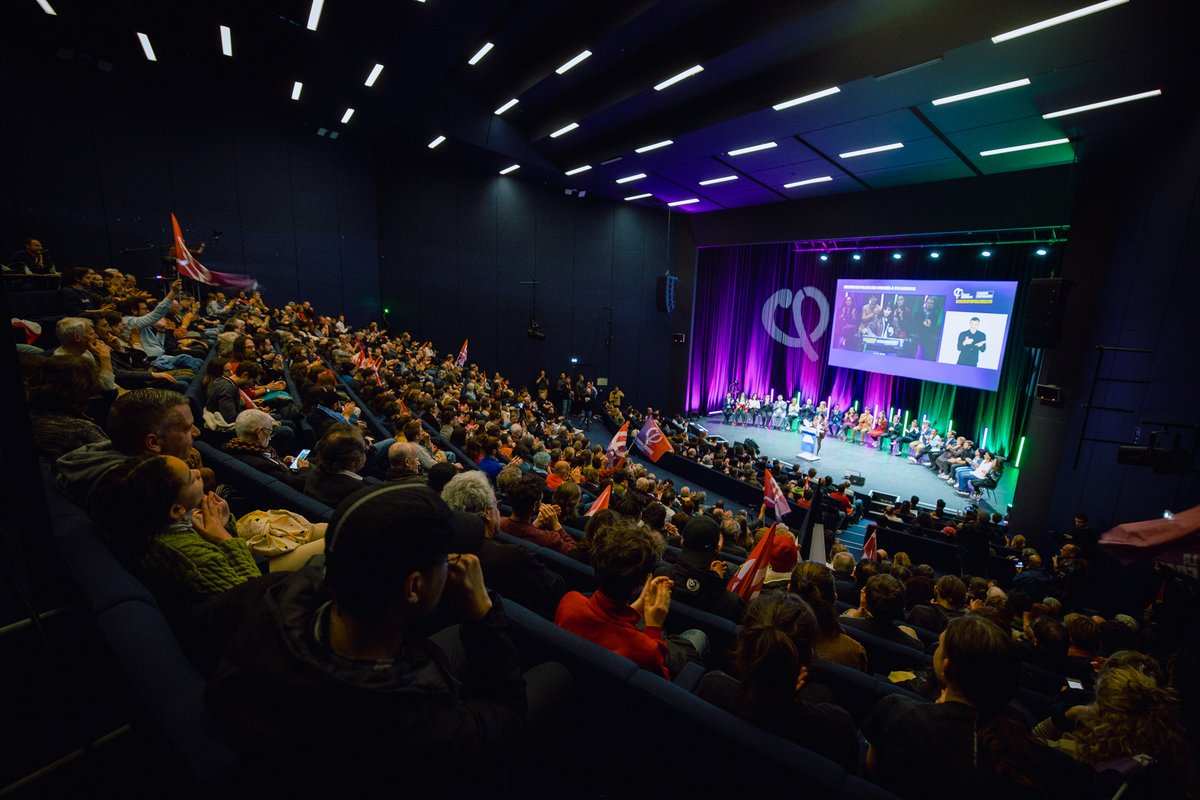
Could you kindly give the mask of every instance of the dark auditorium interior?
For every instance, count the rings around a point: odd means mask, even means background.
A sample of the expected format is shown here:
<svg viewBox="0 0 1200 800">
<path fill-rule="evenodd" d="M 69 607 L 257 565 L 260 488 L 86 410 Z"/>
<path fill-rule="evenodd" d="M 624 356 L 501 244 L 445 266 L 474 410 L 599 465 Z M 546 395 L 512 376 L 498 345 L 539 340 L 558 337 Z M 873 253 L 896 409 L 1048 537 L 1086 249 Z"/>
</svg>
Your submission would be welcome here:
<svg viewBox="0 0 1200 800">
<path fill-rule="evenodd" d="M 864 669 L 833 663 L 822 654 L 803 668 L 848 719 L 860 749 L 853 767 L 754 717 L 748 699 L 739 712 L 714 704 L 694 660 L 665 680 L 556 623 L 550 612 L 504 602 L 523 669 L 541 661 L 565 663 L 575 684 L 569 709 L 553 714 L 553 735 L 530 722 L 531 738 L 489 787 L 497 796 L 615 798 L 660 795 L 664 787 L 710 795 L 772 787 L 845 798 L 951 796 L 972 777 L 933 769 L 923 784 L 897 772 L 899 716 L 879 711 L 961 703 L 953 640 L 995 597 L 1019 584 L 1029 546 L 1053 574 L 1083 513 L 1086 592 L 996 602 L 1012 623 L 1004 653 L 1033 652 L 1038 618 L 1068 635 L 1083 687 L 1067 671 L 1023 660 L 1005 717 L 1055 760 L 1021 751 L 1026 776 L 1086 770 L 1095 797 L 1200 797 L 1200 52 L 1184 4 L 1168 0 L 9 0 L 0 11 L 0 258 L 4 317 L 13 319 L 13 342 L 47 350 L 61 340 L 64 288 L 73 268 L 112 269 L 134 277 L 153 310 L 184 262 L 212 270 L 216 284 L 184 276 L 183 291 L 207 304 L 215 290 L 232 297 L 252 278 L 267 310 L 311 301 L 312 314 L 345 320 L 356 349 L 372 322 L 390 334 L 408 333 L 406 365 L 424 358 L 415 344 L 428 341 L 438 392 L 468 391 L 480 436 L 455 442 L 459 419 L 419 410 L 423 442 L 464 474 L 492 458 L 501 376 L 531 403 L 504 411 L 546 431 L 545 449 L 575 472 L 585 502 L 665 504 L 667 521 L 652 536 L 663 569 L 688 556 L 676 535 L 710 511 L 678 495 L 680 480 L 746 511 L 728 576 L 761 569 L 774 534 L 771 518 L 793 530 L 802 563 L 823 523 L 859 564 L 834 612 L 878 620 L 867 594 L 884 583 L 867 576 L 923 564 L 935 610 L 945 575 L 964 575 L 966 604 L 937 629 L 910 630 L 919 656 L 877 634 L 843 626 L 866 653 Z M 0 430 L 7 513 L 0 520 L 1 797 L 207 795 L 273 784 L 263 775 L 306 772 L 283 741 L 247 755 L 203 698 L 208 679 L 174 617 L 137 572 L 108 550 L 100 524 L 60 490 L 62 479 L 29 425 L 33 360 L 45 358 L 6 348 L 1 388 L 10 423 Z M 834 281 L 1015 281 L 995 390 L 828 365 L 840 299 Z M 725 387 L 787 396 L 803 392 L 905 418 L 892 440 L 852 451 L 834 435 L 814 468 L 838 481 L 842 456 L 868 483 L 830 518 L 829 488 L 808 496 L 795 428 L 736 429 Z M 241 433 L 202 425 L 201 410 L 211 411 L 199 368 L 178 379 L 198 425 L 197 456 L 254 508 L 288 508 L 328 522 L 337 504 L 267 480 L 228 453 Z M 1178 718 L 1179 733 L 1099 767 L 1106 687 L 1121 670 L 1142 670 L 1151 685 L 1125 717 Z M 748 642 L 756 626 L 679 600 L 656 635 L 707 634 L 704 662 L 749 692 Z M 985 485 L 970 452 L 933 478 L 894 439 L 923 417 L 979 440 L 1005 466 Z M 501 540 L 561 577 L 559 589 L 598 599 L 605 536 L 586 538 L 592 563 L 498 532 Z M 632 448 L 615 469 L 604 450 L 623 422 L 633 435 L 653 415 L 675 448 L 657 465 L 675 484 L 634 485 L 659 459 Z M 374 443 L 401 434 L 371 402 L 378 386 L 333 379 L 340 400 L 356 400 L 361 412 L 325 411 L 357 423 Z M 799 343 L 770 331 L 767 294 L 794 289 Z M 290 360 L 296 337 L 262 339 L 288 358 L 283 406 L 301 413 L 300 365 Z M 536 462 L 518 441 L 495 468 L 547 476 L 546 503 L 557 467 Z M 555 378 L 596 381 L 594 401 L 575 396 L 575 413 L 562 420 Z M 983 584 L 956 531 L 988 527 Z M 987 797 L 1057 796 L 1007 774 Z M 763 470 L 773 458 L 785 494 L 764 518 Z M 297 448 L 326 442 L 307 416 L 289 428 Z M 453 779 L 404 775 L 432 797 L 455 794 Z M 190 353 L 208 369 L 218 361 L 217 325 Z M 15 259 L 32 239 L 44 246 L 44 270 L 23 268 Z M 907 533 L 889 524 L 891 509 L 919 493 Z M 920 527 L 939 492 L 947 497 L 950 522 Z M 703 456 L 726 454 L 723 438 L 744 469 L 721 474 Z M 1125 647 L 1084 646 L 1132 624 Z M 319 353 L 332 376 L 342 364 L 312 335 L 308 355 Z M 299 309 L 288 323 L 311 334 L 321 322 Z M 176 260 L 173 214 L 194 258 Z M 336 779 L 342 792 L 375 791 L 349 774 Z M 582 430 L 595 462 L 566 447 Z M 518 514 L 494 473 L 501 515 Z M 537 402 L 539 369 L 548 375 L 548 403 Z M 558 530 L 584 538 L 585 515 Z M 104 409 L 125 389 L 100 392 Z"/>
</svg>

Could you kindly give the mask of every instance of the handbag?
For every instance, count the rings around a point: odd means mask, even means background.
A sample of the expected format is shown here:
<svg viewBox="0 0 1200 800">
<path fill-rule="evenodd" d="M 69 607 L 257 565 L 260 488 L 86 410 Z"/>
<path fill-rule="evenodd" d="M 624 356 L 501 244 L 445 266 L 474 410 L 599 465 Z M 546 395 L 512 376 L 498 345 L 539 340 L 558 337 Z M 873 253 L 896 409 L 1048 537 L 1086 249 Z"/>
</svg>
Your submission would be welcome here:
<svg viewBox="0 0 1200 800">
<path fill-rule="evenodd" d="M 273 510 L 258 510 L 247 513 L 237 520 L 236 525 L 239 537 L 245 540 L 252 551 L 267 557 L 274 557 L 288 552 L 312 540 L 314 524 L 298 513 L 280 509 Z"/>
</svg>

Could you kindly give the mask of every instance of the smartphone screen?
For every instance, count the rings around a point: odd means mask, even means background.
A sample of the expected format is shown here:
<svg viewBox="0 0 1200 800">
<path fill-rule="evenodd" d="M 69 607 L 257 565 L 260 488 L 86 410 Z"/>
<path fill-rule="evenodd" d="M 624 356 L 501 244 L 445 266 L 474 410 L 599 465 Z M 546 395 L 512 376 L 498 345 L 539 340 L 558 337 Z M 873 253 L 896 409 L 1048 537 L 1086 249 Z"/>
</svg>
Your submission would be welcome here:
<svg viewBox="0 0 1200 800">
<path fill-rule="evenodd" d="M 1078 680 L 1071 678 L 1067 678 L 1067 684 L 1069 688 L 1077 690 L 1083 690 L 1083 684 Z"/>
<path fill-rule="evenodd" d="M 301 461 L 306 459 L 310 452 L 310 449 L 302 449 L 297 455 L 290 466 L 291 470 L 298 470 Z"/>
</svg>

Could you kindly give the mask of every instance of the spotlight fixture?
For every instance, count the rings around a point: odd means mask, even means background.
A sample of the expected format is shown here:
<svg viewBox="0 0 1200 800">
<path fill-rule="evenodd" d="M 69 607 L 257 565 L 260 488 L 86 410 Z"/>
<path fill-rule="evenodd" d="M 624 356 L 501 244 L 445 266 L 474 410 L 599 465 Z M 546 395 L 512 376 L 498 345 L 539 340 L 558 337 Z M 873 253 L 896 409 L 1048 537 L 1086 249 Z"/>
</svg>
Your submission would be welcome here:
<svg viewBox="0 0 1200 800">
<path fill-rule="evenodd" d="M 929 257 L 936 260 L 940 258 L 940 252 L 935 250 L 929 253 Z"/>
<path fill-rule="evenodd" d="M 540 331 L 536 317 L 531 315 L 527 330 L 527 337 L 532 340 L 541 341 L 545 339 L 546 335 Z"/>
<path fill-rule="evenodd" d="M 901 260 L 903 256 L 901 255 L 903 254 L 897 251 L 892 254 L 893 261 L 894 260 Z"/>
<path fill-rule="evenodd" d="M 434 149 L 446 140 L 446 137 L 443 135 L 439 135 L 426 146 L 430 149 Z"/>
<path fill-rule="evenodd" d="M 988 249 L 985 249 L 981 251 L 980 255 L 985 258 L 990 258 L 992 255 L 992 251 Z"/>
<path fill-rule="evenodd" d="M 859 261 L 862 259 L 862 255 L 859 253 L 854 253 L 851 258 L 855 261 Z"/>
<path fill-rule="evenodd" d="M 823 262 L 828 262 L 829 258 L 828 254 L 822 254 L 819 256 L 819 260 Z"/>
<path fill-rule="evenodd" d="M 499 175 L 507 175 L 521 168 L 519 164 L 513 164 L 499 171 Z"/>
<path fill-rule="evenodd" d="M 1035 251 L 1037 256 L 1043 256 L 1047 255 L 1048 251 L 1044 248 L 1039 248 Z"/>
</svg>

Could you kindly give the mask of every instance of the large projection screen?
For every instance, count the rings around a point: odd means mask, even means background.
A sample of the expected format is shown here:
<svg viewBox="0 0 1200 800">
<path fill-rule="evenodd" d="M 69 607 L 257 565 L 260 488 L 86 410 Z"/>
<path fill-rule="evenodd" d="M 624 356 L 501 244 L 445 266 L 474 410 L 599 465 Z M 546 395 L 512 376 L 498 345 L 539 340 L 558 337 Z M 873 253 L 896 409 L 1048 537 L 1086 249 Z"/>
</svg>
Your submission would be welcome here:
<svg viewBox="0 0 1200 800">
<path fill-rule="evenodd" d="M 1000 373 L 1018 282 L 963 280 L 924 281 L 847 279 L 838 281 L 829 358 L 830 365 L 995 391 L 999 385 Z"/>
</svg>

